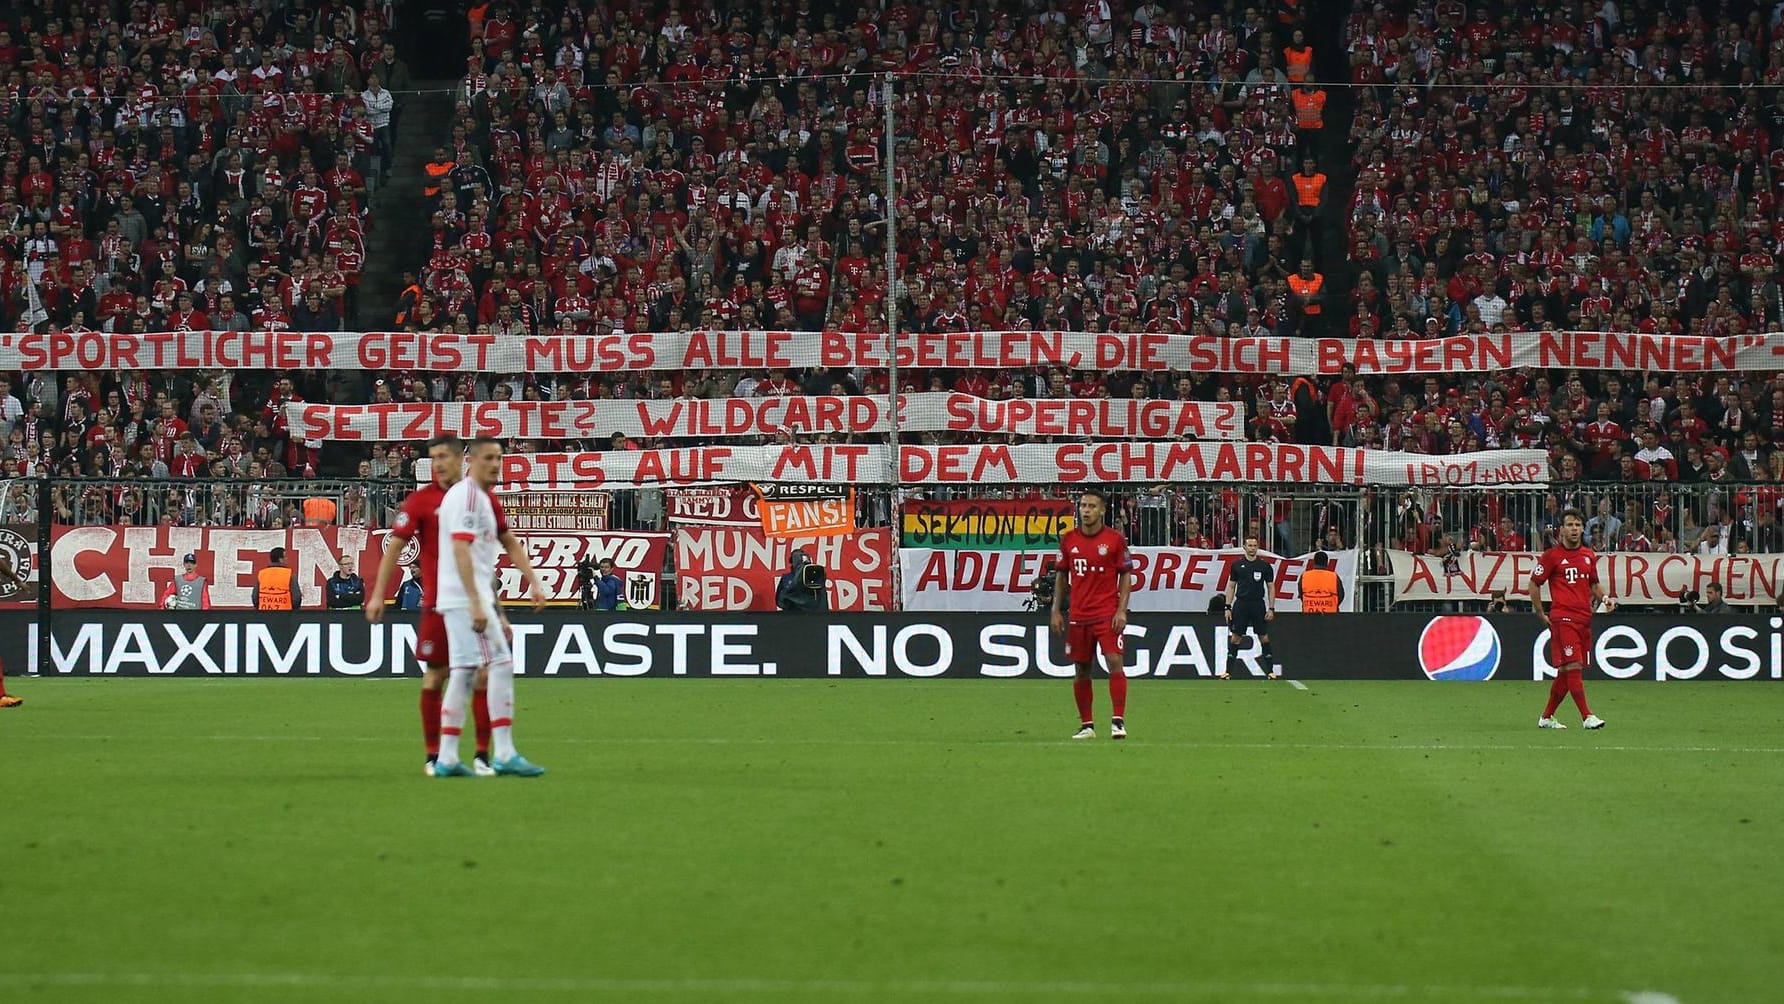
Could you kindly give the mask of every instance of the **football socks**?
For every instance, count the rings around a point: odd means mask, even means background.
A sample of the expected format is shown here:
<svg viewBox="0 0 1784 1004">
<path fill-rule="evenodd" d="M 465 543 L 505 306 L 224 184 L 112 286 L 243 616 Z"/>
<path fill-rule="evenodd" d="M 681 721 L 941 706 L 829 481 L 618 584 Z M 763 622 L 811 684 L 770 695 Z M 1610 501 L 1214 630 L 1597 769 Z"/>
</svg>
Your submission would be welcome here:
<svg viewBox="0 0 1784 1004">
<path fill-rule="evenodd" d="M 1583 719 L 1591 714 L 1587 701 L 1583 679 L 1583 671 L 1577 670 L 1559 674 L 1566 680 L 1566 687 Z"/>
<path fill-rule="evenodd" d="M 435 690 L 422 689 L 420 701 L 420 712 L 426 752 L 430 758 L 436 757 L 439 751 L 443 692 Z"/>
<path fill-rule="evenodd" d="M 496 762 L 512 759 L 516 754 L 512 733 L 514 706 L 514 677 L 512 661 L 504 661 L 492 664 L 489 669 L 487 698 L 490 716 L 490 724 Z"/>
<path fill-rule="evenodd" d="M 491 742 L 491 718 L 487 690 L 474 690 L 472 694 L 472 715 L 475 732 L 475 747 L 478 754 L 487 755 Z"/>
<path fill-rule="evenodd" d="M 469 704 L 474 670 L 454 668 L 451 672 L 443 700 L 441 738 L 439 757 L 440 762 L 450 765 L 460 763 L 459 743 Z"/>
</svg>

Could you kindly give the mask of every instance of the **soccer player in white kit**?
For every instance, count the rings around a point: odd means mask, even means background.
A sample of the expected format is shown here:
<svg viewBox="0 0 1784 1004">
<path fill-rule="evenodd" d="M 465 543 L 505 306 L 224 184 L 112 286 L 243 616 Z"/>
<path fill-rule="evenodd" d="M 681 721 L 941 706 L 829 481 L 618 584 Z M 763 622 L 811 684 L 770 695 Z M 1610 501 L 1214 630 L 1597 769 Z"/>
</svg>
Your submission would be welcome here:
<svg viewBox="0 0 1784 1004">
<path fill-rule="evenodd" d="M 501 506 L 491 490 L 500 480 L 502 448 L 494 439 L 476 439 L 465 450 L 466 476 L 448 490 L 439 507 L 440 563 L 435 608 L 443 618 L 447 632 L 450 674 L 442 707 L 440 752 L 433 769 L 436 777 L 474 776 L 473 770 L 459 760 L 459 741 L 476 671 L 486 668 L 493 747 L 491 765 L 497 775 L 536 777 L 545 771 L 516 752 L 512 735 L 514 708 L 514 669 L 510 647 L 511 631 L 494 592 L 497 556 L 504 550 L 527 579 L 529 596 L 535 611 L 544 607 L 544 590 L 521 544 L 508 527 Z"/>
</svg>

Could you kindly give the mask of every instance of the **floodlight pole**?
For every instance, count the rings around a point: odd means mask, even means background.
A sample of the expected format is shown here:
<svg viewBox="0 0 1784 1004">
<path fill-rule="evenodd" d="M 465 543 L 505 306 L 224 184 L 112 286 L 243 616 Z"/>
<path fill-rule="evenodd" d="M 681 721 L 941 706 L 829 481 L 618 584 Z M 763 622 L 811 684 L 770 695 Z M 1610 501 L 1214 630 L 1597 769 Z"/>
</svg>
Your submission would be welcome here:
<svg viewBox="0 0 1784 1004">
<path fill-rule="evenodd" d="M 889 393 L 892 421 L 889 441 L 892 448 L 892 482 L 896 485 L 899 480 L 897 450 L 901 420 L 898 408 L 899 397 L 898 336 L 898 296 L 899 292 L 895 172 L 896 129 L 894 105 L 895 97 L 893 73 L 888 72 L 884 78 L 885 147 L 884 168 L 885 236 L 885 261 L 888 285 L 886 303 Z"/>
<path fill-rule="evenodd" d="M 887 436 L 890 471 L 890 514 L 895 545 L 902 540 L 902 487 L 900 447 L 901 414 L 900 409 L 900 378 L 898 360 L 898 301 L 900 281 L 898 271 L 895 167 L 896 135 L 894 73 L 886 72 L 884 79 L 885 150 L 884 163 L 884 179 L 885 259 L 887 276 L 886 315 L 886 340 L 890 429 Z M 902 575 L 899 561 L 894 560 L 890 569 L 892 585 L 891 604 L 894 610 L 902 607 Z"/>
</svg>

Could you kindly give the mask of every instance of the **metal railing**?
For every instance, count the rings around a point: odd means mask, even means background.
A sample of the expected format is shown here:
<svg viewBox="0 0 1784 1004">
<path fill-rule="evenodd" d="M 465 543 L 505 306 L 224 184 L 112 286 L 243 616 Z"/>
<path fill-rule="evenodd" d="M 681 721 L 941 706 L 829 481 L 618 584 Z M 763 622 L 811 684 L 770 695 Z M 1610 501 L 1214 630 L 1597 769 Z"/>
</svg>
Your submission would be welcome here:
<svg viewBox="0 0 1784 1004">
<path fill-rule="evenodd" d="M 1235 546 L 1254 533 L 1266 549 L 1292 556 L 1315 550 L 1358 549 L 1359 610 L 1417 609 L 1394 601 L 1391 550 L 1438 556 L 1465 551 L 1539 551 L 1554 543 L 1562 513 L 1571 508 L 1587 516 L 1587 543 L 1598 550 L 1701 554 L 1784 553 L 1784 483 L 1570 483 L 1489 490 L 1227 484 L 1126 485 L 1110 489 L 1111 523 L 1137 546 Z M 334 511 L 332 524 L 387 529 L 414 484 L 396 480 L 198 480 L 16 479 L 0 482 L 0 524 L 283 527 L 306 525 L 305 503 L 324 499 Z M 895 528 L 901 501 L 952 501 L 1070 497 L 1082 486 L 1040 485 L 859 487 L 857 494 L 857 525 Z M 600 520 L 589 520 L 588 530 L 661 531 L 672 529 L 665 488 L 610 490 Z"/>
<path fill-rule="evenodd" d="M 331 480 L 309 479 L 256 480 L 104 479 L 53 479 L 48 487 L 49 522 L 55 525 L 223 526 L 273 528 L 305 525 L 307 504 L 311 505 L 310 522 L 376 528 L 385 528 L 414 486 L 393 480 Z M 4 521 L 33 522 L 44 495 L 15 483 L 7 495 L 11 508 L 24 505 L 24 497 L 31 496 L 29 518 L 17 518 L 6 511 Z M 315 518 L 317 509 L 333 513 L 328 519 Z"/>
<path fill-rule="evenodd" d="M 1138 546 L 1235 545 L 1255 531 L 1266 548 L 1282 553 L 1357 547 L 1373 552 L 1397 549 L 1426 553 L 1457 549 L 1537 551 L 1553 543 L 1562 512 L 1572 507 L 1587 516 L 1587 543 L 1599 550 L 1724 553 L 1784 553 L 1784 483 L 1643 483 L 1579 483 L 1495 489 L 1405 489 L 1245 484 L 1126 485 L 1111 489 L 1111 522 Z M 48 487 L 51 523 L 59 525 L 150 525 L 275 527 L 304 524 L 306 501 L 326 500 L 335 514 L 328 522 L 375 529 L 387 527 L 414 484 L 388 479 L 178 480 L 52 479 Z M 860 526 L 893 526 L 899 499 L 953 500 L 1069 497 L 1082 486 L 948 486 L 861 487 L 856 496 Z M 664 488 L 610 490 L 604 529 L 665 530 L 669 525 Z M 0 482 L 0 522 L 35 522 L 44 493 L 36 478 Z M 1364 574 L 1385 574 L 1386 566 L 1371 556 Z"/>
</svg>

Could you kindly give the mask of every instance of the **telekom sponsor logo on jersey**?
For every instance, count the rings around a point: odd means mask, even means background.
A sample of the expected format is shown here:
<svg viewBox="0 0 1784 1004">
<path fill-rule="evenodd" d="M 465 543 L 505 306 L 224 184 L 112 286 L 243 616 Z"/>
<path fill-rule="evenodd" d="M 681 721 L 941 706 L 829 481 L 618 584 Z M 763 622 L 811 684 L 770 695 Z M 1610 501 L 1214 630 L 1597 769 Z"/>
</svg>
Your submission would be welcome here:
<svg viewBox="0 0 1784 1004">
<path fill-rule="evenodd" d="M 1501 661 L 1502 645 L 1497 631 L 1487 618 L 1478 616 L 1438 616 L 1427 623 L 1420 635 L 1417 648 L 1420 667 L 1428 679 L 1440 681 L 1485 681 L 1493 677 Z"/>
</svg>

